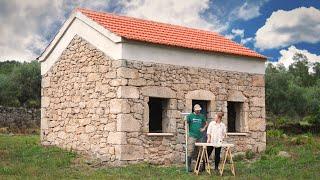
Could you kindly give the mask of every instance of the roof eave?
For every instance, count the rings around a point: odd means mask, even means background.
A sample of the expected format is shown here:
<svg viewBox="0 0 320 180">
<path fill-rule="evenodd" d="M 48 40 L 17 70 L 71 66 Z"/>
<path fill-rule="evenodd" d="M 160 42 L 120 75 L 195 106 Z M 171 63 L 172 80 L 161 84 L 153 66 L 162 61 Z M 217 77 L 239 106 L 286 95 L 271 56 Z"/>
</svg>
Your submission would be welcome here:
<svg viewBox="0 0 320 180">
<path fill-rule="evenodd" d="M 46 59 L 50 54 L 59 42 L 67 30 L 68 30 L 72 23 L 76 18 L 82 21 L 91 27 L 111 40 L 115 43 L 119 43 L 123 41 L 123 38 L 119 36 L 108 30 L 96 22 L 86 16 L 76 9 L 64 23 L 55 36 L 43 52 L 37 59 L 40 62 L 42 62 L 46 60 Z"/>
</svg>

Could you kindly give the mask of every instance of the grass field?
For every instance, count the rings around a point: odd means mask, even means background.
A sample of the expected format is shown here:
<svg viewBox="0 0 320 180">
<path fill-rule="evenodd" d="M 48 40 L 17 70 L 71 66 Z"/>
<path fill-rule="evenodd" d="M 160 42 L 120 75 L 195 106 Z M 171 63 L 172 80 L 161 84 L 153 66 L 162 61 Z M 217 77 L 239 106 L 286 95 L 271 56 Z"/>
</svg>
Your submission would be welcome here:
<svg viewBox="0 0 320 180">
<path fill-rule="evenodd" d="M 183 166 L 179 167 L 166 167 L 143 164 L 133 165 L 121 168 L 93 167 L 89 166 L 85 161 L 83 157 L 72 152 L 65 151 L 58 148 L 50 147 L 42 147 L 39 142 L 39 136 L 33 135 L 24 135 L 18 136 L 0 135 L 0 179 L 200 179 L 208 179 L 219 175 L 213 175 L 209 176 L 204 173 L 198 176 L 185 172 Z M 236 168 L 237 178 L 244 179 L 316 179 L 320 177 L 320 136 L 304 135 L 292 137 L 282 136 L 276 133 L 268 133 L 269 135 L 267 148 L 266 152 L 260 155 L 255 155 L 251 153 L 246 153 L 246 155 L 236 157 Z M 292 156 L 288 158 L 276 156 L 279 151 L 286 151 Z M 227 169 L 223 178 L 228 179 L 232 179 L 231 172 Z"/>
</svg>

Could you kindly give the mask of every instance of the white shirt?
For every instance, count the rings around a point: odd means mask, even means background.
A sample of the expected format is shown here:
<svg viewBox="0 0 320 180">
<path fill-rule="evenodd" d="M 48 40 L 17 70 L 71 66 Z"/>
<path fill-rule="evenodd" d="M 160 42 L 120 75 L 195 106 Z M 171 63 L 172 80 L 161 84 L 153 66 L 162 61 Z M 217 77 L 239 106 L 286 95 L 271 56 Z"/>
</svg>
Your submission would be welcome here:
<svg viewBox="0 0 320 180">
<path fill-rule="evenodd" d="M 207 134 L 211 136 L 210 143 L 213 143 L 215 146 L 220 147 L 225 134 L 226 134 L 226 127 L 224 123 L 220 122 L 221 123 L 216 123 L 216 121 L 211 121 L 209 124 L 207 131 Z"/>
</svg>

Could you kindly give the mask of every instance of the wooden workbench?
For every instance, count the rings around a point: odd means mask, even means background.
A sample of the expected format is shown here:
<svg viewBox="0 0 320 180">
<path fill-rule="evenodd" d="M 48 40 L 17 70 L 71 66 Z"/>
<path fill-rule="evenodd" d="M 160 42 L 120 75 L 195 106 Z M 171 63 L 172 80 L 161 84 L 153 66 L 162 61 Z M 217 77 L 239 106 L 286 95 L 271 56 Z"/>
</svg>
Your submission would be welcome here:
<svg viewBox="0 0 320 180">
<path fill-rule="evenodd" d="M 235 146 L 233 145 L 235 144 L 223 143 L 218 146 L 211 143 L 195 143 L 195 147 L 196 146 L 202 147 L 201 148 L 198 153 L 196 164 L 194 170 L 194 171 L 198 176 L 200 169 L 200 167 L 203 161 L 205 163 L 206 171 L 207 172 L 210 174 L 211 174 L 209 158 L 207 152 L 207 148 L 208 146 L 217 147 L 222 147 L 224 150 L 223 162 L 222 163 L 221 168 L 219 168 L 219 172 L 222 177 L 224 170 L 227 158 L 229 157 L 230 159 L 231 167 L 231 171 L 234 176 L 235 176 L 235 169 L 233 160 L 232 155 L 231 148 Z"/>
</svg>

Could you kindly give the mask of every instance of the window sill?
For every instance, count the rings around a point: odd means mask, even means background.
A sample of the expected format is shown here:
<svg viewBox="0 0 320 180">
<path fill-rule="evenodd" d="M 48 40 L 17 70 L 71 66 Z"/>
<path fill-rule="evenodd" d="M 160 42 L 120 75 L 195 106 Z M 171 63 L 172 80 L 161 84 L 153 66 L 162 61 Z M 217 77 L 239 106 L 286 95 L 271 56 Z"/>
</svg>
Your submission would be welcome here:
<svg viewBox="0 0 320 180">
<path fill-rule="evenodd" d="M 147 136 L 174 136 L 174 134 L 172 133 L 147 133 Z"/>
<path fill-rule="evenodd" d="M 229 136 L 247 136 L 248 134 L 249 133 L 243 132 L 244 133 L 238 132 L 230 132 L 226 134 Z"/>
</svg>

